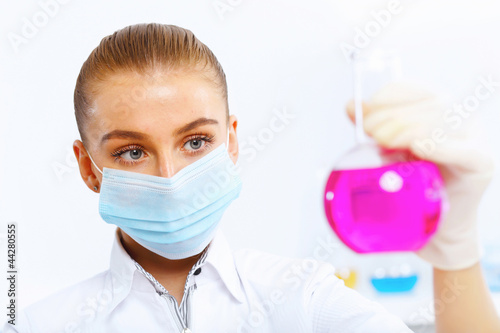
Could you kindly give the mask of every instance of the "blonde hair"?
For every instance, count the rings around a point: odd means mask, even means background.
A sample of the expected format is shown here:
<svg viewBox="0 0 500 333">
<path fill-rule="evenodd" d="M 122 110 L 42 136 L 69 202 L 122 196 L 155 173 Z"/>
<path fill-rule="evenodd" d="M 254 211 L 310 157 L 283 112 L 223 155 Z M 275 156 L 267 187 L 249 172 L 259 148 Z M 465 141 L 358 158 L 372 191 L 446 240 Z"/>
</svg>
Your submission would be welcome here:
<svg viewBox="0 0 500 333">
<path fill-rule="evenodd" d="M 106 81 L 111 75 L 126 72 L 132 72 L 145 75 L 161 70 L 165 71 L 165 75 L 172 71 L 179 70 L 194 70 L 207 75 L 220 90 L 226 102 L 226 118 L 230 117 L 227 105 L 227 86 L 225 73 L 217 59 L 210 49 L 200 41 L 196 37 L 191 31 L 174 25 L 152 23 L 127 26 L 102 39 L 99 45 L 93 50 L 88 58 L 83 64 L 78 77 L 74 93 L 74 105 L 76 119 L 81 138 L 85 143 L 85 124 L 90 116 L 93 105 L 93 97 L 96 92 L 95 85 Z"/>
</svg>

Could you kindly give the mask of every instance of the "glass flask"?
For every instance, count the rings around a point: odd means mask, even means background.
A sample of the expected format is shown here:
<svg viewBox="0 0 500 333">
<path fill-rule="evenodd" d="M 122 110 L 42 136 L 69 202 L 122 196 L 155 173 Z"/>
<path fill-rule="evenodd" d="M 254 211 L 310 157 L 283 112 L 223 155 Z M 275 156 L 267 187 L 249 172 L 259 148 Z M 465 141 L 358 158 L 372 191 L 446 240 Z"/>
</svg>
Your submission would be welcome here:
<svg viewBox="0 0 500 333">
<path fill-rule="evenodd" d="M 358 253 L 408 251 L 415 251 L 423 247 L 435 232 L 447 206 L 443 180 L 437 166 L 431 162 L 417 159 L 408 151 L 384 149 L 366 137 L 363 131 L 360 73 L 359 61 L 353 55 L 354 87 L 354 99 L 356 119 L 356 129 L 357 145 L 341 157 L 337 162 L 327 181 L 324 193 L 324 205 L 326 216 L 331 227 L 342 241 L 350 248 Z"/>
</svg>

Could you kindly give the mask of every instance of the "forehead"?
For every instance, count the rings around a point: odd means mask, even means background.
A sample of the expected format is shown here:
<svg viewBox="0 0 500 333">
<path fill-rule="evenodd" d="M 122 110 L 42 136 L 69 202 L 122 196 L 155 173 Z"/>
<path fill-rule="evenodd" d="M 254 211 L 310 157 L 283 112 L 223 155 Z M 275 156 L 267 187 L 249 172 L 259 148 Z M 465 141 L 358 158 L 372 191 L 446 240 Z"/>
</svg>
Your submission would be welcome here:
<svg viewBox="0 0 500 333">
<path fill-rule="evenodd" d="M 164 131 L 169 131 L 201 117 L 218 119 L 220 123 L 225 123 L 227 108 L 226 100 L 215 83 L 204 75 L 194 72 L 179 71 L 167 74 L 160 72 L 150 75 L 144 75 L 136 73 L 125 73 L 115 74 L 100 82 L 93 87 L 93 104 L 88 131 L 107 131 L 119 129 L 150 131 L 154 132 L 159 128 Z"/>
<path fill-rule="evenodd" d="M 130 108 L 146 103 L 167 103 L 165 104 L 180 102 L 184 103 L 215 102 L 224 98 L 214 82 L 200 72 L 190 71 L 174 71 L 167 74 L 162 71 L 159 71 L 152 74 L 141 74 L 133 72 L 127 72 L 110 75 L 104 80 L 94 85 L 93 90 L 94 102 L 96 107 L 103 104 L 109 108 L 126 105 Z"/>
</svg>

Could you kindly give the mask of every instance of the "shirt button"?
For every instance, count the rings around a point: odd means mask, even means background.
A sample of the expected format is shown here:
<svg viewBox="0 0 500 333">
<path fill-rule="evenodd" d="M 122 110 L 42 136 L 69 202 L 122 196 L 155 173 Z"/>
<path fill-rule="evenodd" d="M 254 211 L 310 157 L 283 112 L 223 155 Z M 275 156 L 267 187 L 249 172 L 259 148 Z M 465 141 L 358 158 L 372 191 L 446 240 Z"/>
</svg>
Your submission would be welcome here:
<svg viewBox="0 0 500 333">
<path fill-rule="evenodd" d="M 196 269 L 194 273 L 194 275 L 199 275 L 201 272 L 201 267 L 197 269 Z"/>
</svg>

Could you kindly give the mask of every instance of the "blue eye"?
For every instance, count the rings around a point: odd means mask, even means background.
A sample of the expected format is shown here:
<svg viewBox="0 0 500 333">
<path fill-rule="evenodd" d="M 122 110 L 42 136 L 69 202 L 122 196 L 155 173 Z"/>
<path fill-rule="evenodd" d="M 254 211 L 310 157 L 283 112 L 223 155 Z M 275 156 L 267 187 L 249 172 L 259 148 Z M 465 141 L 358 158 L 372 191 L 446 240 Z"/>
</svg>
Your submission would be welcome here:
<svg viewBox="0 0 500 333">
<path fill-rule="evenodd" d="M 205 143 L 205 141 L 201 139 L 193 139 L 185 143 L 184 148 L 188 150 L 198 150 L 203 147 L 203 146 Z"/>
<path fill-rule="evenodd" d="M 131 161 L 132 160 L 136 160 L 140 159 L 143 155 L 143 151 L 138 149 L 131 149 L 133 150 L 129 150 L 121 154 L 120 155 L 121 158 Z"/>
<path fill-rule="evenodd" d="M 215 135 L 213 134 L 200 133 L 196 133 L 186 138 L 182 146 L 183 153 L 194 156 L 197 154 L 201 154 L 211 147 L 214 140 Z"/>
<path fill-rule="evenodd" d="M 148 156 L 147 150 L 143 147 L 136 144 L 132 144 L 127 146 L 119 148 L 110 154 L 115 158 L 116 162 L 129 166 L 134 164 L 143 162 Z"/>
</svg>

